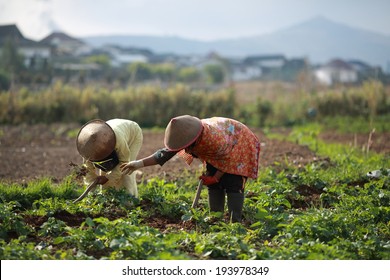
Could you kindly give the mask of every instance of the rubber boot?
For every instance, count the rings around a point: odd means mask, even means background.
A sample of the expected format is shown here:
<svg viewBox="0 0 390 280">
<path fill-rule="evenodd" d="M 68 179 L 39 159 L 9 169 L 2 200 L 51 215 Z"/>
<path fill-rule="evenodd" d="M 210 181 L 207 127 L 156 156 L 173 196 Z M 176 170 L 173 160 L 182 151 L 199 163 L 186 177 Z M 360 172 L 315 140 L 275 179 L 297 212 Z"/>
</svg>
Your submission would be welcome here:
<svg viewBox="0 0 390 280">
<path fill-rule="evenodd" d="M 237 222 L 241 222 L 242 216 L 242 212 L 244 200 L 244 194 L 242 193 L 227 193 L 227 202 L 230 219 L 231 222 L 233 223 Z"/>
<path fill-rule="evenodd" d="M 209 187 L 208 192 L 208 194 L 209 208 L 211 212 L 224 212 L 225 200 L 225 191 L 222 189 L 210 189 Z"/>
</svg>

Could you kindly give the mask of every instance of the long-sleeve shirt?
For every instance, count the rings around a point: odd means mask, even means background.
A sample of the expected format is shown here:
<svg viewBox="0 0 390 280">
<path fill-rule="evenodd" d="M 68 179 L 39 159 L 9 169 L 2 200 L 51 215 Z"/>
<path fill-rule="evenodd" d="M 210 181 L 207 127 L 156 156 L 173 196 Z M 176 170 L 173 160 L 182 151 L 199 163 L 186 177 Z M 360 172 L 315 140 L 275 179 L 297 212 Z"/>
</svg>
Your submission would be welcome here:
<svg viewBox="0 0 390 280">
<path fill-rule="evenodd" d="M 235 120 L 219 117 L 207 119 L 202 119 L 203 130 L 201 134 L 194 144 L 183 150 L 177 152 L 166 149 L 161 149 L 155 152 L 154 157 L 158 164 L 162 165 L 176 154 L 183 157 L 189 165 L 192 161 L 192 157 L 197 157 L 202 161 L 225 173 L 233 174 L 253 178 L 257 178 L 260 147 L 260 142 L 250 129 L 243 124 Z"/>
</svg>

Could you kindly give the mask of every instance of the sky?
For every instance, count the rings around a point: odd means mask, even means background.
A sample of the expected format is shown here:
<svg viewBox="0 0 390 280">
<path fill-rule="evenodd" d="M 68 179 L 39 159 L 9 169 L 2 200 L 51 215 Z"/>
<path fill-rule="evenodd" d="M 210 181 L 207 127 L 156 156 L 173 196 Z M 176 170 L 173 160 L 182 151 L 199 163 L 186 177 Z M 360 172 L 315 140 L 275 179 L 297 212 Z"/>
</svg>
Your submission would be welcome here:
<svg viewBox="0 0 390 280">
<path fill-rule="evenodd" d="M 103 35 L 146 35 L 173 36 L 204 41 L 262 35 L 295 25 L 318 16 L 323 16 L 331 20 L 351 26 L 390 36 L 390 0 L 114 0 L 0 0 L 0 25 L 11 24 L 16 24 L 24 36 L 30 39 L 39 40 L 47 36 L 54 31 L 64 32 L 71 36 L 79 38 L 88 36 Z"/>
</svg>

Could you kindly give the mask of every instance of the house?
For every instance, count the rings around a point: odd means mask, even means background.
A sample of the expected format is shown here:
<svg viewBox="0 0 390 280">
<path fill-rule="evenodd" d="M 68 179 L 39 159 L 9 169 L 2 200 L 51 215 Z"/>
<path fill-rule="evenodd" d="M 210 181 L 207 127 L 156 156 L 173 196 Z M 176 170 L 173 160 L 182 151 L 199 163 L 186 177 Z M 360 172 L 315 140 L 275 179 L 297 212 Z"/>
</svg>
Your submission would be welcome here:
<svg viewBox="0 0 390 280">
<path fill-rule="evenodd" d="M 33 69 L 38 69 L 46 67 L 51 57 L 51 50 L 50 46 L 44 43 L 38 42 L 25 38 L 20 31 L 16 25 L 13 24 L 9 25 L 0 25 L 0 53 L 2 52 L 2 48 L 7 44 L 10 43 L 17 48 L 18 53 L 22 56 L 24 61 L 24 65 L 28 68 Z"/>
<path fill-rule="evenodd" d="M 340 59 L 335 59 L 322 66 L 321 66 L 314 70 L 314 75 L 317 81 L 321 84 L 329 86 L 339 83 L 345 84 L 346 83 L 354 83 L 358 81 L 358 74 L 354 67 L 348 63 Z"/>
<path fill-rule="evenodd" d="M 149 57 L 149 63 L 153 64 L 170 63 L 180 66 L 182 62 L 180 61 L 183 60 L 186 62 L 186 59 L 183 57 L 185 56 L 180 56 L 176 54 L 170 53 L 166 53 L 162 54 L 153 54 L 153 55 Z"/>
<path fill-rule="evenodd" d="M 258 55 L 256 56 L 249 56 L 245 58 L 243 62 L 247 67 L 251 66 L 253 68 L 258 68 L 261 72 L 261 79 L 276 80 L 281 79 L 281 75 L 283 67 L 287 64 L 287 59 L 282 55 Z"/>
<path fill-rule="evenodd" d="M 374 67 L 362 61 L 358 60 L 352 60 L 348 61 L 348 63 L 357 73 L 359 83 L 360 82 L 370 79 L 378 79 L 382 81 L 386 81 L 386 74 L 382 71 L 381 67 L 376 66 Z"/>
<path fill-rule="evenodd" d="M 208 60 L 204 57 L 205 56 L 193 54 L 189 55 L 180 55 L 172 53 L 164 53 L 162 54 L 154 54 L 154 55 L 150 57 L 150 61 L 149 62 L 153 64 L 170 63 L 175 65 L 179 68 L 188 67 L 194 67 L 199 69 L 201 64 Z"/>
<path fill-rule="evenodd" d="M 307 59 L 299 58 L 288 59 L 282 55 L 261 55 L 259 56 L 249 56 L 241 60 L 234 59 L 230 59 L 231 79 L 234 81 L 257 80 L 272 80 L 295 81 L 299 74 L 307 70 Z"/>
<path fill-rule="evenodd" d="M 54 32 L 40 41 L 40 42 L 52 46 L 54 55 L 57 56 L 79 56 L 88 53 L 92 51 L 92 47 L 80 40 L 72 37 L 64 33 L 60 32 Z"/>
<path fill-rule="evenodd" d="M 206 68 L 207 66 L 212 65 L 218 65 L 224 67 L 225 67 L 225 60 L 215 52 L 211 52 L 203 56 L 201 56 L 193 57 L 192 64 L 194 65 L 191 65 L 199 70 L 202 70 Z"/>
<path fill-rule="evenodd" d="M 286 58 L 282 55 L 262 55 L 260 56 L 249 56 L 245 58 L 244 63 L 248 65 L 257 66 L 263 69 L 273 69 L 278 68 L 278 69 L 282 68 L 285 64 L 286 62 Z"/>
<path fill-rule="evenodd" d="M 243 60 L 237 59 L 231 59 L 229 60 L 230 70 L 230 77 L 232 81 L 244 81 L 255 80 L 261 78 L 262 74 L 262 68 L 255 65 L 249 65 L 244 63 Z"/>
<path fill-rule="evenodd" d="M 368 64 L 362 61 L 358 60 L 350 60 L 346 62 L 352 67 L 352 68 L 358 72 L 364 72 L 371 71 L 369 70 L 373 68 Z"/>
<path fill-rule="evenodd" d="M 286 61 L 281 70 L 279 76 L 278 74 L 278 78 L 284 81 L 292 82 L 296 82 L 297 80 L 302 79 L 302 75 L 310 74 L 309 73 L 308 68 L 308 63 L 307 59 L 303 58 L 293 58 L 286 60 Z"/>
<path fill-rule="evenodd" d="M 149 62 L 150 58 L 153 54 L 152 52 L 146 49 L 135 48 L 129 47 L 125 47 L 114 45 L 106 45 L 101 48 L 100 52 L 101 51 L 108 54 L 111 60 L 111 65 L 114 67 L 120 67 L 132 63 L 141 62 L 145 63 Z"/>
</svg>

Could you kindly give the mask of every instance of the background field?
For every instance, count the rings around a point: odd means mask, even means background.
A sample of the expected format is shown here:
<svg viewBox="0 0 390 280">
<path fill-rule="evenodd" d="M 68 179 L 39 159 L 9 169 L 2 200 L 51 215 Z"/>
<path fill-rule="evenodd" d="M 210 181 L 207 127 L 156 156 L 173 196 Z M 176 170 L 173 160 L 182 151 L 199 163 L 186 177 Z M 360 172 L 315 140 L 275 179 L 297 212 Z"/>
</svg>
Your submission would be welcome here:
<svg viewBox="0 0 390 280">
<path fill-rule="evenodd" d="M 25 182 L 43 177 L 51 178 L 55 182 L 59 182 L 71 174 L 74 169 L 70 163 L 81 164 L 82 160 L 76 149 L 75 131 L 79 131 L 80 125 L 74 124 L 44 124 L 11 126 L 7 125 L 0 126 L 1 135 L 0 157 L 13 160 L 3 160 L 0 172 L 0 180 L 11 182 Z M 299 166 L 307 164 L 315 160 L 316 154 L 305 145 L 301 145 L 281 139 L 269 139 L 260 128 L 252 128 L 262 143 L 262 148 L 260 160 L 260 168 L 268 167 L 277 162 L 287 161 Z M 156 177 L 173 180 L 187 171 L 191 173 L 201 169 L 200 162 L 196 161 L 190 166 L 186 165 L 183 161 L 175 157 L 162 168 L 158 166 L 146 168 L 138 177 L 139 183 L 144 179 L 148 179 Z M 326 142 L 333 143 L 339 143 L 359 149 L 365 149 L 369 140 L 369 133 L 341 133 L 334 130 L 320 133 L 319 138 Z M 158 149 L 163 147 L 164 129 L 157 130 L 143 129 L 144 141 L 139 156 L 140 158 L 149 155 Z M 372 134 L 370 148 L 374 152 L 388 155 L 390 151 L 390 132 L 381 132 Z M 278 129 L 272 130 L 286 137 L 292 128 Z"/>
</svg>

